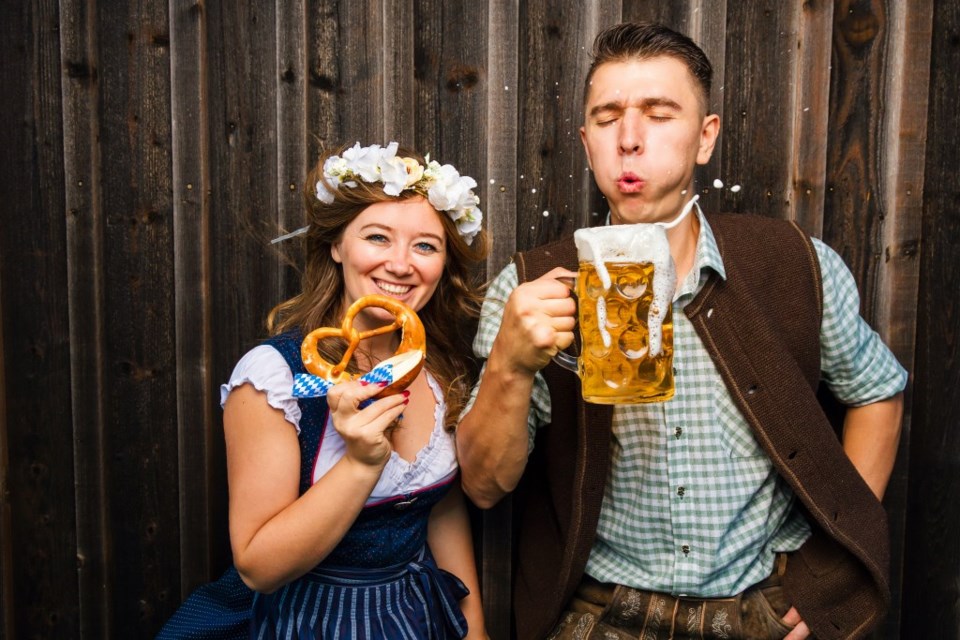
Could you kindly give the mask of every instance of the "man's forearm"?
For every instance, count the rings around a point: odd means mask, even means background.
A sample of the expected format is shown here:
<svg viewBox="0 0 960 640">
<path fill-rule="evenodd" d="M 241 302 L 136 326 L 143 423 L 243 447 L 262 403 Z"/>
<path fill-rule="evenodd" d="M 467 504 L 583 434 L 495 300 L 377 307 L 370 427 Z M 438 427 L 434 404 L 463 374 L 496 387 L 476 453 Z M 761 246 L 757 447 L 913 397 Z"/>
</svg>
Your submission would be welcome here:
<svg viewBox="0 0 960 640">
<path fill-rule="evenodd" d="M 843 444 L 845 452 L 878 499 L 882 499 L 895 462 L 899 442 L 903 408 L 902 394 L 898 394 L 888 399 L 859 407 L 848 408 L 844 422 Z"/>
<path fill-rule="evenodd" d="M 497 357 L 495 348 L 487 363 L 475 403 L 457 427 L 457 447 L 464 491 L 475 504 L 482 508 L 490 508 L 517 485 L 526 465 L 529 439 L 527 423 L 534 376 L 530 373 L 511 370 Z"/>
</svg>

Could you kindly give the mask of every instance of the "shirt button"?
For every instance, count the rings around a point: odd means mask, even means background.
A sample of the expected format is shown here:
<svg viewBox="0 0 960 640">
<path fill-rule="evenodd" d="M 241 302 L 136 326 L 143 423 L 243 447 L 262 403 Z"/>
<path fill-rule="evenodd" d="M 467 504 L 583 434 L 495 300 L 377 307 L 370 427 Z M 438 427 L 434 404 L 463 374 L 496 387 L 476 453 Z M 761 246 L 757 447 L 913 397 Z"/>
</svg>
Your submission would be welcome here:
<svg viewBox="0 0 960 640">
<path fill-rule="evenodd" d="M 689 555 L 690 549 L 689 545 L 685 544 L 681 546 L 681 550 L 684 555 Z"/>
<path fill-rule="evenodd" d="M 683 431 L 682 427 L 676 427 L 675 430 L 675 438 L 679 439 L 682 435 Z"/>
<path fill-rule="evenodd" d="M 685 487 L 681 486 L 677 488 L 677 492 L 678 496 L 682 498 L 684 496 L 685 492 Z"/>
</svg>

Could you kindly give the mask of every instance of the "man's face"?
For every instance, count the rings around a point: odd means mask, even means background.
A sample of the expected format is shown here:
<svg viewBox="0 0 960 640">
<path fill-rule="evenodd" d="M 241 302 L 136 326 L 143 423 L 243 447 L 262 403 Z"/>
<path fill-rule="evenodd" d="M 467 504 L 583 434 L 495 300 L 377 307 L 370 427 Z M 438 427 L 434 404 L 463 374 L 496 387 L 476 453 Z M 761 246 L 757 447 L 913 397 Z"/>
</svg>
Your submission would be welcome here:
<svg viewBox="0 0 960 640">
<path fill-rule="evenodd" d="M 580 131 L 588 160 L 599 188 L 608 199 L 613 224 L 668 221 L 677 215 L 691 196 L 695 164 L 704 164 L 710 159 L 719 129 L 719 117 L 715 115 L 704 116 L 697 83 L 683 62 L 671 57 L 659 56 L 654 58 L 604 63 L 594 71 L 585 106 L 585 122 Z"/>
</svg>

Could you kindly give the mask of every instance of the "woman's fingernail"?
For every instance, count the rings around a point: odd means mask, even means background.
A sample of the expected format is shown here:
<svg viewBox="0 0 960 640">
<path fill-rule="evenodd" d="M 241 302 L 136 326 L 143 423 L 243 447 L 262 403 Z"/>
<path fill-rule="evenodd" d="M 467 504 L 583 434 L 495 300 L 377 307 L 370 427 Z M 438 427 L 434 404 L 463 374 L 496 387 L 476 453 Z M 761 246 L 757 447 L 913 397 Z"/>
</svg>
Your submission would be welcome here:
<svg viewBox="0 0 960 640">
<path fill-rule="evenodd" d="M 360 380 L 360 385 L 362 386 L 366 386 L 369 384 L 368 382 L 364 380 Z"/>
<path fill-rule="evenodd" d="M 402 392 L 402 395 L 405 397 L 409 397 L 410 395 L 410 391 L 408 390 L 406 390 Z"/>
<path fill-rule="evenodd" d="M 408 398 L 403 401 L 404 406 L 405 404 L 406 406 L 409 402 L 409 398 Z"/>
<path fill-rule="evenodd" d="M 381 381 L 377 382 L 377 385 L 381 387 L 385 387 L 389 384 L 388 383 L 387 381 Z"/>
</svg>

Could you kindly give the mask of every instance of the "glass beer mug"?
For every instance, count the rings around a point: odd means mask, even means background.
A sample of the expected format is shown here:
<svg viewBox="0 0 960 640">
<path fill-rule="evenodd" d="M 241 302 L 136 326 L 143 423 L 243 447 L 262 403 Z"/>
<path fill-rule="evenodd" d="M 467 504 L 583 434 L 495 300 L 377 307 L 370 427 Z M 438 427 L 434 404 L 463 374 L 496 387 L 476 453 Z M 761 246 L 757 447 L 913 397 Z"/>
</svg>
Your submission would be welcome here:
<svg viewBox="0 0 960 640">
<path fill-rule="evenodd" d="M 676 276 L 664 225 L 656 223 L 644 223 L 578 229 L 573 236 L 578 252 L 579 270 L 573 289 L 578 302 L 578 317 L 581 345 L 579 358 L 560 351 L 554 358 L 557 363 L 579 375 L 584 401 L 601 404 L 641 403 L 665 401 L 674 396 L 672 303 Z"/>
</svg>

